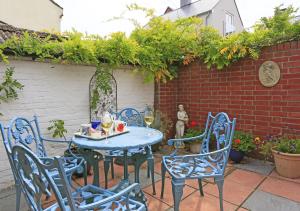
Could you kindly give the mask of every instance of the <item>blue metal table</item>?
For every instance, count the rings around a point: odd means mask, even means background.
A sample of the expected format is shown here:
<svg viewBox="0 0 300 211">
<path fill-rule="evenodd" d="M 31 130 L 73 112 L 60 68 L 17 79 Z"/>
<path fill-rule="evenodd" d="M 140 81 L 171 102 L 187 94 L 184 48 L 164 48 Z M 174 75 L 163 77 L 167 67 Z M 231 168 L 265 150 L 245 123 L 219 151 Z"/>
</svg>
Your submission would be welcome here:
<svg viewBox="0 0 300 211">
<path fill-rule="evenodd" d="M 107 140 L 103 139 L 98 141 L 85 138 L 77 137 L 74 136 L 71 141 L 80 148 L 95 150 L 123 150 L 124 154 L 124 179 L 116 189 L 115 187 L 115 191 L 122 189 L 129 184 L 128 177 L 128 160 L 127 156 L 128 150 L 136 148 L 144 147 L 153 145 L 160 142 L 163 138 L 163 134 L 159 131 L 155 129 L 142 127 L 136 127 L 130 126 L 132 127 L 128 127 L 129 131 L 128 133 L 108 138 Z M 94 184 L 99 186 L 99 174 L 94 171 Z M 151 156 L 148 149 L 147 154 Z"/>
</svg>

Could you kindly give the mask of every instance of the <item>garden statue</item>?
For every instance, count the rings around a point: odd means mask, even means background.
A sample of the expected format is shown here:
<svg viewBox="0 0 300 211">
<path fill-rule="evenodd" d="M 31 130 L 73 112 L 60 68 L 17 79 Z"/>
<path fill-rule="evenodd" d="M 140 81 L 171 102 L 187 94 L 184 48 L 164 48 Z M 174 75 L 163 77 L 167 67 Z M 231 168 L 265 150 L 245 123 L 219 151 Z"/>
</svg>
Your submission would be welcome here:
<svg viewBox="0 0 300 211">
<path fill-rule="evenodd" d="M 177 120 L 178 118 L 176 125 L 176 134 L 175 138 L 182 138 L 184 134 L 185 126 L 188 122 L 188 116 L 182 104 L 178 105 L 179 112 L 178 110 L 177 114 Z M 184 143 L 182 141 L 181 146 L 182 147 L 184 147 Z"/>
</svg>

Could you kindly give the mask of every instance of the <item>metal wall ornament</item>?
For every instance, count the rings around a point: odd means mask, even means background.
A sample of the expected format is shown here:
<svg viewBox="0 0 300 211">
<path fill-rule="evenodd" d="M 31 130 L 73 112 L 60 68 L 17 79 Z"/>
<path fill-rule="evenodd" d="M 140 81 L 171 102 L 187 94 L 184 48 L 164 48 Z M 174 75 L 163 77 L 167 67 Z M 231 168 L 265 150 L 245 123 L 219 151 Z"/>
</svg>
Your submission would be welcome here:
<svg viewBox="0 0 300 211">
<path fill-rule="evenodd" d="M 279 82 L 280 78 L 280 69 L 277 63 L 276 63 L 272 61 L 266 61 L 260 66 L 259 71 L 259 79 L 262 85 L 266 87 L 272 87 L 276 85 Z"/>
<path fill-rule="evenodd" d="M 89 93 L 90 115 L 90 121 L 93 119 L 97 118 L 97 115 L 101 115 L 104 111 L 117 112 L 117 82 L 114 76 L 110 72 L 103 70 L 101 71 L 96 71 L 96 72 L 92 77 L 89 84 Z M 109 82 L 109 89 L 105 90 L 101 89 L 98 83 L 102 81 L 101 78 L 103 77 L 108 78 Z M 93 108 L 92 103 L 93 94 L 98 94 L 99 98 L 96 104 L 95 108 Z M 106 83 L 104 79 L 102 83 Z"/>
</svg>

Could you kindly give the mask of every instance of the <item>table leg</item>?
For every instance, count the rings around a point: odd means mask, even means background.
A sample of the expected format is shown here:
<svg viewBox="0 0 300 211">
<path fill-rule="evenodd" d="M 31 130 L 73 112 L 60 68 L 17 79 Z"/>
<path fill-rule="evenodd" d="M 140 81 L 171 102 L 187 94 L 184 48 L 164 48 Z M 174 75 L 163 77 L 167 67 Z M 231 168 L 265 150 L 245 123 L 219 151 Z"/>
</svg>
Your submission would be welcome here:
<svg viewBox="0 0 300 211">
<path fill-rule="evenodd" d="M 124 160 L 124 180 L 128 180 L 128 159 L 127 161 L 128 156 L 127 155 L 128 151 L 126 148 L 123 152 L 124 156 L 123 154 Z"/>
<path fill-rule="evenodd" d="M 95 151 L 86 149 L 83 149 L 79 148 L 78 151 L 81 156 L 87 161 L 88 165 L 92 166 L 93 168 L 93 172 L 94 176 L 93 181 L 93 185 L 100 187 L 100 184 L 99 179 L 100 181 L 99 174 L 99 161 L 103 159 L 103 156 L 99 153 Z"/>
<path fill-rule="evenodd" d="M 110 190 L 114 192 L 118 192 L 127 187 L 132 183 L 129 182 L 128 173 L 128 155 L 127 157 L 128 150 L 123 150 L 124 154 L 123 156 L 124 160 L 124 178 L 119 184 L 114 187 L 113 186 Z M 134 198 L 136 200 L 141 202 L 146 205 L 146 209 L 147 207 L 147 200 L 141 188 L 137 191 L 138 192 L 132 193 L 132 198 Z"/>
</svg>

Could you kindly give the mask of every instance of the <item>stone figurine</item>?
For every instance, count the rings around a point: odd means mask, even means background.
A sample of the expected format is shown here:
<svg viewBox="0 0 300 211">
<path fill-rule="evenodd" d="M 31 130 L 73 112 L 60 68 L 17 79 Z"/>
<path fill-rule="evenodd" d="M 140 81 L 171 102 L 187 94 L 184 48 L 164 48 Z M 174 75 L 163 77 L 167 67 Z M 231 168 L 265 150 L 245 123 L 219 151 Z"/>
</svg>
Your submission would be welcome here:
<svg viewBox="0 0 300 211">
<path fill-rule="evenodd" d="M 184 107 L 181 103 L 178 107 L 179 111 L 177 113 L 177 120 L 178 118 L 176 125 L 176 137 L 174 138 L 182 138 L 184 134 L 185 126 L 188 122 L 188 116 L 185 110 L 184 111 Z"/>
</svg>

